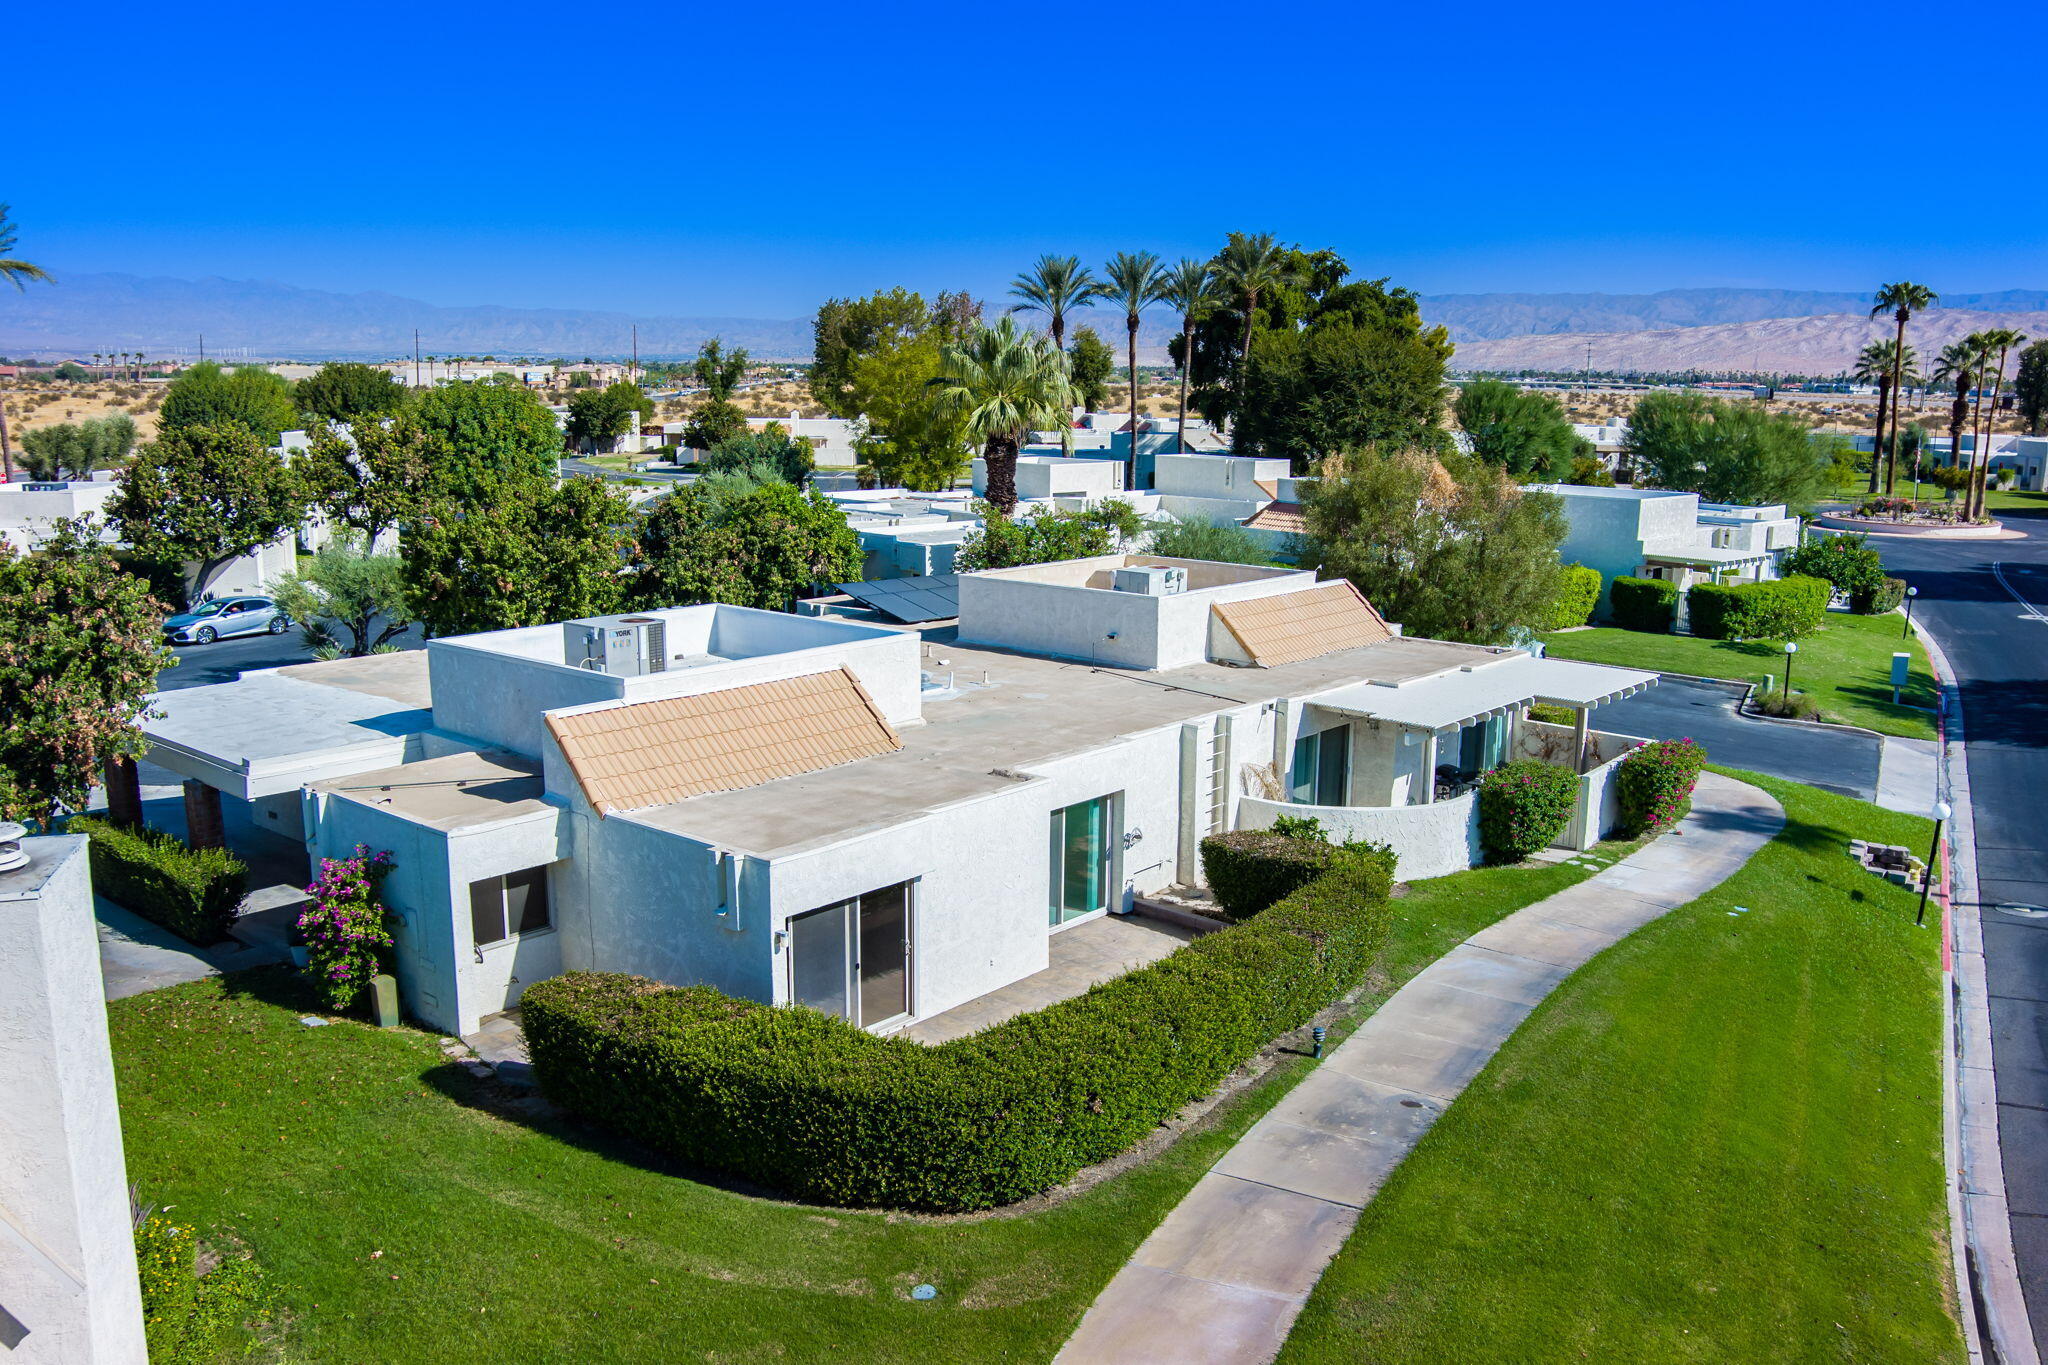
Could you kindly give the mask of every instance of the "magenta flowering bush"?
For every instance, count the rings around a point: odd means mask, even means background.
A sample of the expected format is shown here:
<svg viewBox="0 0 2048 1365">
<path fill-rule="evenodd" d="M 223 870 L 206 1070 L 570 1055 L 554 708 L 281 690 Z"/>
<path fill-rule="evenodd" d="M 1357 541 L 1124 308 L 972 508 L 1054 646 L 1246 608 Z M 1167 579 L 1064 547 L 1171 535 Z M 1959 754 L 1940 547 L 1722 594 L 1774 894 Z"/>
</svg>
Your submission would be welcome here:
<svg viewBox="0 0 2048 1365">
<path fill-rule="evenodd" d="M 1488 862 L 1499 864 L 1518 862 L 1551 845 L 1566 829 L 1575 805 L 1579 780 L 1572 770 L 1531 758 L 1510 761 L 1484 774 L 1479 781 L 1478 808 L 1481 843 Z"/>
<path fill-rule="evenodd" d="M 348 1009 L 378 970 L 380 951 L 393 945 L 379 888 L 394 866 L 388 850 L 372 854 L 367 845 L 358 844 L 349 858 L 322 859 L 320 877 L 306 889 L 313 902 L 301 913 L 298 924 L 308 949 L 308 975 L 331 1009 L 341 1011 Z"/>
<path fill-rule="evenodd" d="M 1623 833 L 1627 838 L 1661 831 L 1677 823 L 1690 809 L 1690 798 L 1706 760 L 1705 750 L 1690 738 L 1653 742 L 1640 748 L 1620 763 L 1614 773 Z"/>
</svg>

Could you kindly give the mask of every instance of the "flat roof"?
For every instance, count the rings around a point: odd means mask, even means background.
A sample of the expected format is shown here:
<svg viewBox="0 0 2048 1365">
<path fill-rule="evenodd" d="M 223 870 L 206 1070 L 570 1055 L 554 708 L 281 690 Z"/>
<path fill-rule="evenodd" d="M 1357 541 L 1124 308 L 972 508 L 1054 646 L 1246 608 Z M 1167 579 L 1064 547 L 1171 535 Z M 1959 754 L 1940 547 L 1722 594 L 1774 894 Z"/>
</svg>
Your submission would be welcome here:
<svg viewBox="0 0 2048 1365">
<path fill-rule="evenodd" d="M 250 673 L 237 681 L 153 694 L 152 710 L 159 713 L 139 725 L 149 738 L 208 757 L 242 765 L 390 742 L 432 728 L 432 710 L 361 688 L 316 682 L 288 674 L 308 665 L 277 672 Z"/>
<path fill-rule="evenodd" d="M 271 674 L 372 695 L 419 708 L 431 708 L 427 653 L 423 650 L 409 650 L 394 653 L 291 665 L 272 670 Z"/>
<path fill-rule="evenodd" d="M 1563 496 L 1570 496 L 1641 501 L 1656 498 L 1691 497 L 1697 495 L 1673 490 L 1562 484 L 1539 484 L 1531 486 L 1532 491 L 1546 492 Z"/>
<path fill-rule="evenodd" d="M 516 754 L 496 750 L 479 752 L 462 752 L 311 784 L 317 789 L 397 814 L 410 821 L 447 831 L 490 824 L 542 811 L 559 809 L 542 799 L 543 783 L 538 765 Z"/>
<path fill-rule="evenodd" d="M 891 827 L 919 816 L 1031 780 L 1025 770 L 1091 751 L 1124 737 L 1281 696 L 1303 696 L 1366 680 L 1409 681 L 1499 656 L 1487 647 L 1402 637 L 1276 667 L 1247 669 L 1208 662 L 1170 670 L 1126 670 L 957 644 L 951 627 L 926 632 L 925 672 L 943 687 L 950 675 L 955 694 L 926 693 L 922 724 L 901 730 L 901 749 L 854 763 L 614 817 L 765 857 L 787 856 Z"/>
<path fill-rule="evenodd" d="M 1586 708 L 1631 695 L 1659 682 L 1659 674 L 1578 662 L 1514 654 L 1498 657 L 1419 686 L 1387 686 L 1375 682 L 1347 688 L 1312 700 L 1311 704 L 1419 730 L 1442 731 L 1536 701 Z"/>
</svg>

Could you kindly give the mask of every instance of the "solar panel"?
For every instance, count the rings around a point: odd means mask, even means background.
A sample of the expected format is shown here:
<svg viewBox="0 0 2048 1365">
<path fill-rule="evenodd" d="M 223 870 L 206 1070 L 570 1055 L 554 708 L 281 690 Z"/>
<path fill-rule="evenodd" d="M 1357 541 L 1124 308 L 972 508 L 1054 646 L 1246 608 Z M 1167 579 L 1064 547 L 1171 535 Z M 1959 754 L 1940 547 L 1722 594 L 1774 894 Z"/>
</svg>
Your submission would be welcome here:
<svg viewBox="0 0 2048 1365">
<path fill-rule="evenodd" d="M 915 624 L 958 617 L 958 575 L 944 574 L 918 577 L 836 584 L 838 591 L 902 624 Z"/>
</svg>

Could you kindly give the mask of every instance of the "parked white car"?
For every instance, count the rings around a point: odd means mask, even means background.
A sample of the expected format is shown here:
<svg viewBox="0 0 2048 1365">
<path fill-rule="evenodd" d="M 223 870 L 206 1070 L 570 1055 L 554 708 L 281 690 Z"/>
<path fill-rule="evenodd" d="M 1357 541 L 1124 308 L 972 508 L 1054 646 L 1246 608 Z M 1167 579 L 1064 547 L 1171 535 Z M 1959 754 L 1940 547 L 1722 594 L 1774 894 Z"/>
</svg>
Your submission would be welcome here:
<svg viewBox="0 0 2048 1365">
<path fill-rule="evenodd" d="M 166 619 L 163 630 L 164 639 L 171 644 L 201 643 L 205 645 L 227 637 L 260 634 L 283 634 L 294 623 L 272 598 L 265 596 L 235 595 L 211 600 Z"/>
</svg>

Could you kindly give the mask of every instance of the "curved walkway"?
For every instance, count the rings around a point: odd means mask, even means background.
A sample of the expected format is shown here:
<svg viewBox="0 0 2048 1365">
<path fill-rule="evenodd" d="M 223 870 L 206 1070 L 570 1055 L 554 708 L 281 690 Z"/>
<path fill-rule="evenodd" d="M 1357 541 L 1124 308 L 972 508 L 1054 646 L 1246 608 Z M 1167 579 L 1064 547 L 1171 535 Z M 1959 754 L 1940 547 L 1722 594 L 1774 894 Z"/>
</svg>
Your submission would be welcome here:
<svg viewBox="0 0 2048 1365">
<path fill-rule="evenodd" d="M 1583 882 L 1517 911 L 1462 943 L 1406 983 L 1230 1149 L 1138 1249 L 1093 1304 L 1057 1359 L 1065 1365 L 1249 1365 L 1275 1357 L 1315 1282 L 1381 1184 L 1552 988 L 1604 948 L 1667 912 L 1692 901 L 1731 875 L 1784 826 L 1780 805 L 1759 789 L 1710 772 L 1701 776 L 1691 813 L 1677 829 Z"/>
</svg>

